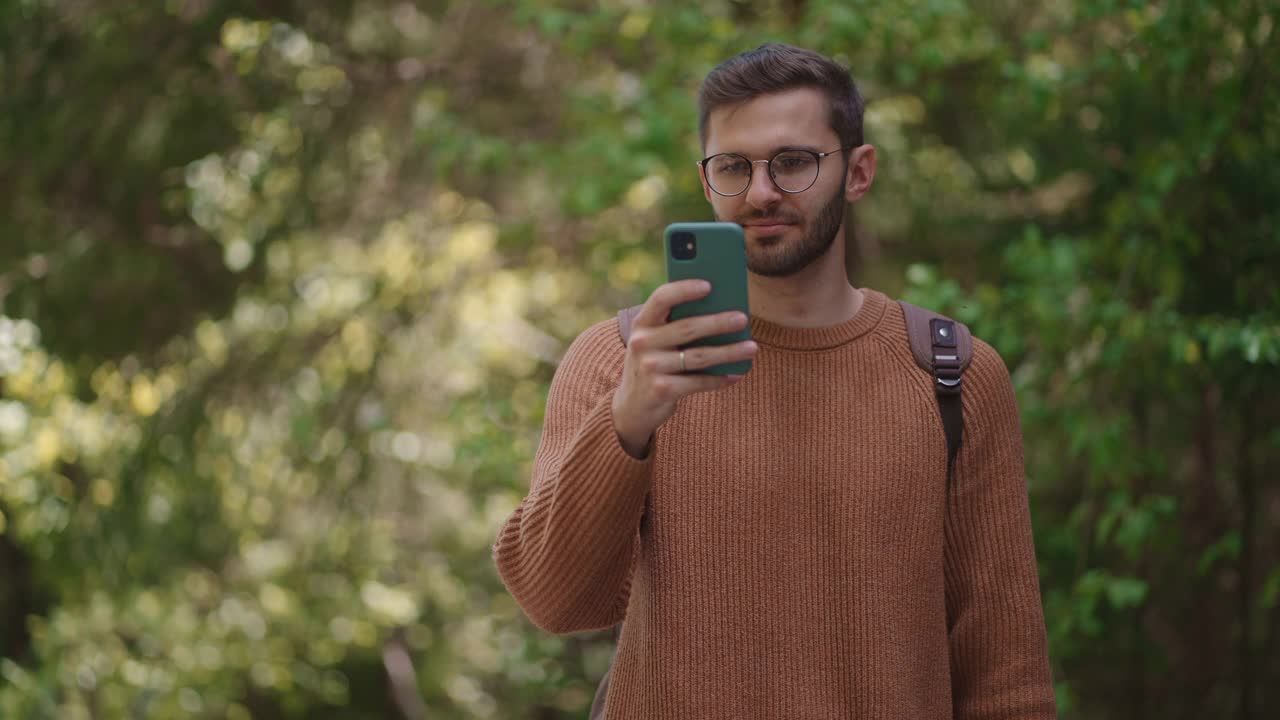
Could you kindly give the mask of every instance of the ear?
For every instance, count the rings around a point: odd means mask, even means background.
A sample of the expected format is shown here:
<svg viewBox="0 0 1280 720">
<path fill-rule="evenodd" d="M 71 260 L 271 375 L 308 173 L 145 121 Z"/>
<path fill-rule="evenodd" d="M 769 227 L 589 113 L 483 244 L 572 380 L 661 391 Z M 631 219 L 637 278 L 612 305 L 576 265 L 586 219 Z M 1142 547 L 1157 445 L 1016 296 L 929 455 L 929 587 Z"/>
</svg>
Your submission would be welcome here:
<svg viewBox="0 0 1280 720">
<path fill-rule="evenodd" d="M 697 164 L 699 176 L 704 192 L 704 196 L 710 204 L 712 201 L 711 191 L 707 182 L 705 174 L 705 169 L 702 163 L 698 162 Z"/>
<path fill-rule="evenodd" d="M 850 151 L 845 184 L 847 201 L 854 202 L 861 198 L 870 188 L 874 179 L 877 163 L 875 148 L 869 144 L 863 144 Z"/>
</svg>

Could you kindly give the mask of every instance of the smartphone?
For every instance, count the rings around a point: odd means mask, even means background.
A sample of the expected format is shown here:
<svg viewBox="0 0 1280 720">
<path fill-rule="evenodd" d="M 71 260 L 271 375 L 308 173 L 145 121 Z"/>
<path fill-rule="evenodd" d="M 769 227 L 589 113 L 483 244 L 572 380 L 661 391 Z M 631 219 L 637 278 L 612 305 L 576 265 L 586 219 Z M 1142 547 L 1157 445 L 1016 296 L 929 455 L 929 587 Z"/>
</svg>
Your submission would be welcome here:
<svg viewBox="0 0 1280 720">
<path fill-rule="evenodd" d="M 745 240 L 742 228 L 736 223 L 702 222 L 698 223 L 674 223 L 665 228 L 664 241 L 668 282 L 687 279 L 706 279 L 712 284 L 712 290 L 706 297 L 674 306 L 667 321 L 674 321 L 692 316 L 738 310 L 749 316 Z M 699 346 L 732 344 L 750 339 L 750 324 L 738 331 L 697 339 L 679 349 Z M 750 359 L 713 366 L 696 372 L 718 375 L 744 374 L 751 369 Z"/>
</svg>

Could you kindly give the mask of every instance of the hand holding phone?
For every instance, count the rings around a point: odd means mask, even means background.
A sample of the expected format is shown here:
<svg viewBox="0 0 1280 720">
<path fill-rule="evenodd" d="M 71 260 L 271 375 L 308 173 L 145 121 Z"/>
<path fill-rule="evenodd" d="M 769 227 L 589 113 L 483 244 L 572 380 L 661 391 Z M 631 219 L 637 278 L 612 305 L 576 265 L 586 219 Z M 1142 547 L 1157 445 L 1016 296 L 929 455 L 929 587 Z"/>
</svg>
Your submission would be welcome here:
<svg viewBox="0 0 1280 720">
<path fill-rule="evenodd" d="M 726 341 L 724 338 L 749 337 L 749 320 L 746 310 L 744 261 L 742 287 L 736 289 L 732 278 L 720 278 L 726 285 L 717 300 L 715 286 L 706 280 L 689 278 L 672 281 L 658 287 L 650 296 L 633 322 L 620 385 L 615 394 L 612 407 L 615 428 L 623 448 L 633 457 L 644 458 L 652 434 L 674 413 L 678 401 L 689 394 L 724 389 L 739 381 L 746 370 L 757 350 L 756 344 L 748 339 Z M 713 307 L 725 299 L 741 297 L 741 307 L 710 313 L 694 313 L 699 307 Z M 668 228 L 666 244 L 669 262 L 672 258 L 672 229 Z"/>
</svg>

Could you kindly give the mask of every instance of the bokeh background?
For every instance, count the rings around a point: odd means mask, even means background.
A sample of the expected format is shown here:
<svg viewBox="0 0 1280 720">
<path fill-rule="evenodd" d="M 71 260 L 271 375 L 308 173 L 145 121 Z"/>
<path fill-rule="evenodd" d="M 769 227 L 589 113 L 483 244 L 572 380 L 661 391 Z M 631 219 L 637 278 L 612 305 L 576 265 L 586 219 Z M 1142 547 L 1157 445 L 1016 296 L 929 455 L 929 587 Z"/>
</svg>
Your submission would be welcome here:
<svg viewBox="0 0 1280 720">
<path fill-rule="evenodd" d="M 869 101 L 865 127 L 881 158 L 875 189 L 848 214 L 852 280 L 957 316 L 999 349 L 1012 371 L 1025 429 L 1029 486 L 1057 694 L 1063 718 L 1268 718 L 1280 716 L 1280 34 L 1275 0 L 1130 2 L 1118 0 L 871 0 L 515 2 L 230 0 L 3 0 L 0 4 L 0 718 L 582 718 L 613 649 L 608 631 L 557 637 L 534 629 L 502 587 L 489 554 L 500 525 L 526 493 L 547 390 L 559 356 L 581 329 L 645 298 L 662 280 L 660 231 L 669 221 L 711 219 L 698 185 L 694 93 L 703 75 L 723 58 L 773 39 L 815 48 L 848 65 Z"/>
</svg>

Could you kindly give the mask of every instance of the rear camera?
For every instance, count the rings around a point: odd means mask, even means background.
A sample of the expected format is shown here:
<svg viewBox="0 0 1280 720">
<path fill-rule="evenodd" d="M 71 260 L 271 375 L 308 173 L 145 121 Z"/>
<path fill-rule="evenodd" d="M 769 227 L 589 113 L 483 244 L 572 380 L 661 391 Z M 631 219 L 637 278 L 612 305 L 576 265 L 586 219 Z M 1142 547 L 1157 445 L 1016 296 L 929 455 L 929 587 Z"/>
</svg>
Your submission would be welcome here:
<svg viewBox="0 0 1280 720">
<path fill-rule="evenodd" d="M 692 232 L 673 232 L 670 237 L 671 249 L 672 257 L 677 260 L 690 260 L 696 257 L 697 253 L 696 237 Z"/>
</svg>

